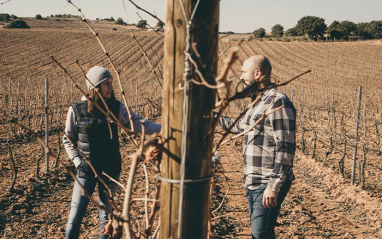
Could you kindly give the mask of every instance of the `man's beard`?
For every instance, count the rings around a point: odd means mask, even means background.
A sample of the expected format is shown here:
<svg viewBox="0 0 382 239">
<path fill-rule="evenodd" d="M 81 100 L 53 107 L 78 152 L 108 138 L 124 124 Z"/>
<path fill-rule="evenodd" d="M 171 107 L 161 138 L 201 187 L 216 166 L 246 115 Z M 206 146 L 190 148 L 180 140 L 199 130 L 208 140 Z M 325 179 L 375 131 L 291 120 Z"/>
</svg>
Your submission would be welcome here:
<svg viewBox="0 0 382 239">
<path fill-rule="evenodd" d="M 252 93 L 255 93 L 259 91 L 260 90 L 260 86 L 259 88 L 260 85 L 259 82 L 254 82 L 250 85 L 247 85 L 243 79 L 244 89 L 242 90 L 247 90 Z"/>
</svg>

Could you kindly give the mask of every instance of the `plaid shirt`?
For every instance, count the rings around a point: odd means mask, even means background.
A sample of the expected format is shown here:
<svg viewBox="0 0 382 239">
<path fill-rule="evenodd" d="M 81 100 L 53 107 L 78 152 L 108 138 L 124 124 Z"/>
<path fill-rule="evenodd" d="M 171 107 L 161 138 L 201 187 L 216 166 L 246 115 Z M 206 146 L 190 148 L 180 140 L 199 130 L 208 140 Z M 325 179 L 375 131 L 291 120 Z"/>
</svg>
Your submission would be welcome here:
<svg viewBox="0 0 382 239">
<path fill-rule="evenodd" d="M 263 113 L 268 113 L 280 106 L 285 107 L 266 117 L 252 130 L 244 135 L 243 151 L 244 165 L 244 175 L 243 182 L 246 187 L 253 185 L 257 185 L 267 183 L 267 188 L 277 193 L 286 179 L 294 180 L 293 168 L 293 160 L 296 147 L 295 139 L 296 123 L 296 112 L 293 104 L 285 94 L 275 88 L 266 90 L 260 95 L 261 100 L 255 104 L 237 124 L 231 129 L 231 133 L 237 134 L 244 131 L 250 127 L 261 117 Z M 227 130 L 235 121 L 228 117 L 221 117 L 219 124 L 223 130 Z"/>
</svg>

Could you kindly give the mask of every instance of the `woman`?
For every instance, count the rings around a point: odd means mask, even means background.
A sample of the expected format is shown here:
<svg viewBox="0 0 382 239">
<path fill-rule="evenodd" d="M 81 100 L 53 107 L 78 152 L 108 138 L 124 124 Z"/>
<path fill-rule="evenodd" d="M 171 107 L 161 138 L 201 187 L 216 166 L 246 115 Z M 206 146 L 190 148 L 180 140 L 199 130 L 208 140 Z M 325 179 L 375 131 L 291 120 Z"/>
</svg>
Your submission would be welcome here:
<svg viewBox="0 0 382 239">
<path fill-rule="evenodd" d="M 65 137 L 63 143 L 68 156 L 74 163 L 76 170 L 76 176 L 79 182 L 75 181 L 71 204 L 71 208 L 66 229 L 66 238 L 79 238 L 80 226 L 90 199 L 82 195 L 79 183 L 81 183 L 89 195 L 93 194 L 96 185 L 98 181 L 88 163 L 82 156 L 83 155 L 87 157 L 99 175 L 104 172 L 118 181 L 121 169 L 121 156 L 119 150 L 118 128 L 116 124 L 109 120 L 92 102 L 88 102 L 84 95 L 81 101 L 69 107 L 68 113 L 66 121 L 65 132 L 69 139 Z M 97 89 L 105 101 L 110 111 L 118 118 L 121 123 L 129 128 L 130 124 L 129 116 L 126 108 L 124 104 L 116 100 L 113 91 L 113 81 L 111 73 L 106 69 L 100 66 L 95 66 L 90 69 L 86 75 L 90 82 L 86 82 L 89 93 L 89 98 L 93 100 L 106 111 L 106 108 L 96 91 Z M 102 183 L 98 183 L 99 200 L 99 204 L 111 211 L 112 207 L 107 197 L 104 192 L 105 188 Z M 99 234 L 101 238 L 108 238 L 102 232 L 108 219 L 108 215 L 105 210 L 99 209 L 100 224 Z M 152 134 L 161 131 L 161 125 L 146 120 L 145 127 L 145 134 Z M 140 132 L 142 128 L 140 123 L 141 117 L 130 111 L 135 131 Z M 106 182 L 114 195 L 118 186 L 103 176 L 104 181 Z M 81 151 L 81 154 L 76 150 L 73 144 Z"/>
</svg>

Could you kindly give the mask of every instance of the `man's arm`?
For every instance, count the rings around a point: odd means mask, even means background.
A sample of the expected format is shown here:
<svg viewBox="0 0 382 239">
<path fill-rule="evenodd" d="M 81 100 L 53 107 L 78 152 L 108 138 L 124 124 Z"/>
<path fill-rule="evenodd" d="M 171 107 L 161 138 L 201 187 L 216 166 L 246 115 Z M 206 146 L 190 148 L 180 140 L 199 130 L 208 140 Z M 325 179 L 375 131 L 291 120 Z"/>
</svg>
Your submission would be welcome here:
<svg viewBox="0 0 382 239">
<path fill-rule="evenodd" d="M 278 193 L 282 185 L 285 181 L 293 165 L 293 161 L 296 147 L 295 135 L 296 129 L 296 114 L 295 109 L 292 103 L 286 98 L 280 98 L 273 105 L 271 110 L 281 106 L 285 106 L 283 108 L 270 115 L 270 120 L 273 130 L 273 134 L 276 145 L 276 153 L 275 157 L 273 170 L 267 188 L 273 192 Z"/>
<path fill-rule="evenodd" d="M 234 125 L 235 120 L 229 117 L 223 116 L 221 116 L 218 123 L 219 127 L 221 127 L 224 131 L 228 131 L 231 127 L 233 128 L 229 131 L 234 134 L 238 134 L 244 131 L 246 127 L 245 128 L 245 124 L 242 123 L 242 120 L 240 120 L 232 127 L 233 123 Z"/>
</svg>

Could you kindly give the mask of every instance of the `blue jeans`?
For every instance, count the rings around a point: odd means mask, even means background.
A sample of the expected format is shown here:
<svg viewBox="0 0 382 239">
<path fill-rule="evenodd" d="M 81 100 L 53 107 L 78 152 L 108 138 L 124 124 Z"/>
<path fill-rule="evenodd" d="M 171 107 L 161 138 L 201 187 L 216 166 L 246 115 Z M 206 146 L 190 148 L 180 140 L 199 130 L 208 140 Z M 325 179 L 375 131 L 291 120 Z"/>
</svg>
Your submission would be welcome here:
<svg viewBox="0 0 382 239">
<path fill-rule="evenodd" d="M 72 198 L 70 212 L 66 228 L 66 239 L 76 239 L 79 237 L 80 227 L 88 205 L 90 201 L 82 194 L 81 189 L 77 181 L 75 181 Z M 81 178 L 77 177 L 78 180 L 83 186 L 89 195 L 92 195 L 95 189 L 98 180 L 94 178 Z M 99 204 L 104 206 L 110 211 L 112 210 L 112 206 L 104 192 L 106 190 L 103 184 L 99 182 L 98 184 L 99 200 Z M 100 224 L 99 233 L 101 239 L 105 239 L 109 237 L 107 236 L 101 235 L 101 232 L 108 220 L 108 216 L 105 210 L 100 209 L 99 212 Z M 109 180 L 104 178 L 104 181 L 107 183 L 111 190 L 114 197 L 117 188 L 117 184 Z M 119 174 L 112 178 L 119 180 Z"/>
<path fill-rule="evenodd" d="M 281 205 L 290 189 L 292 182 L 288 180 L 283 185 L 280 190 L 278 194 L 277 201 L 277 205 L 275 208 L 269 209 L 265 207 L 262 202 L 263 197 L 263 193 L 267 186 L 267 183 L 258 188 L 254 190 L 246 189 L 247 199 L 248 199 L 251 227 L 252 239 L 271 239 L 275 238 L 274 226 L 275 228 L 277 218 Z"/>
</svg>

